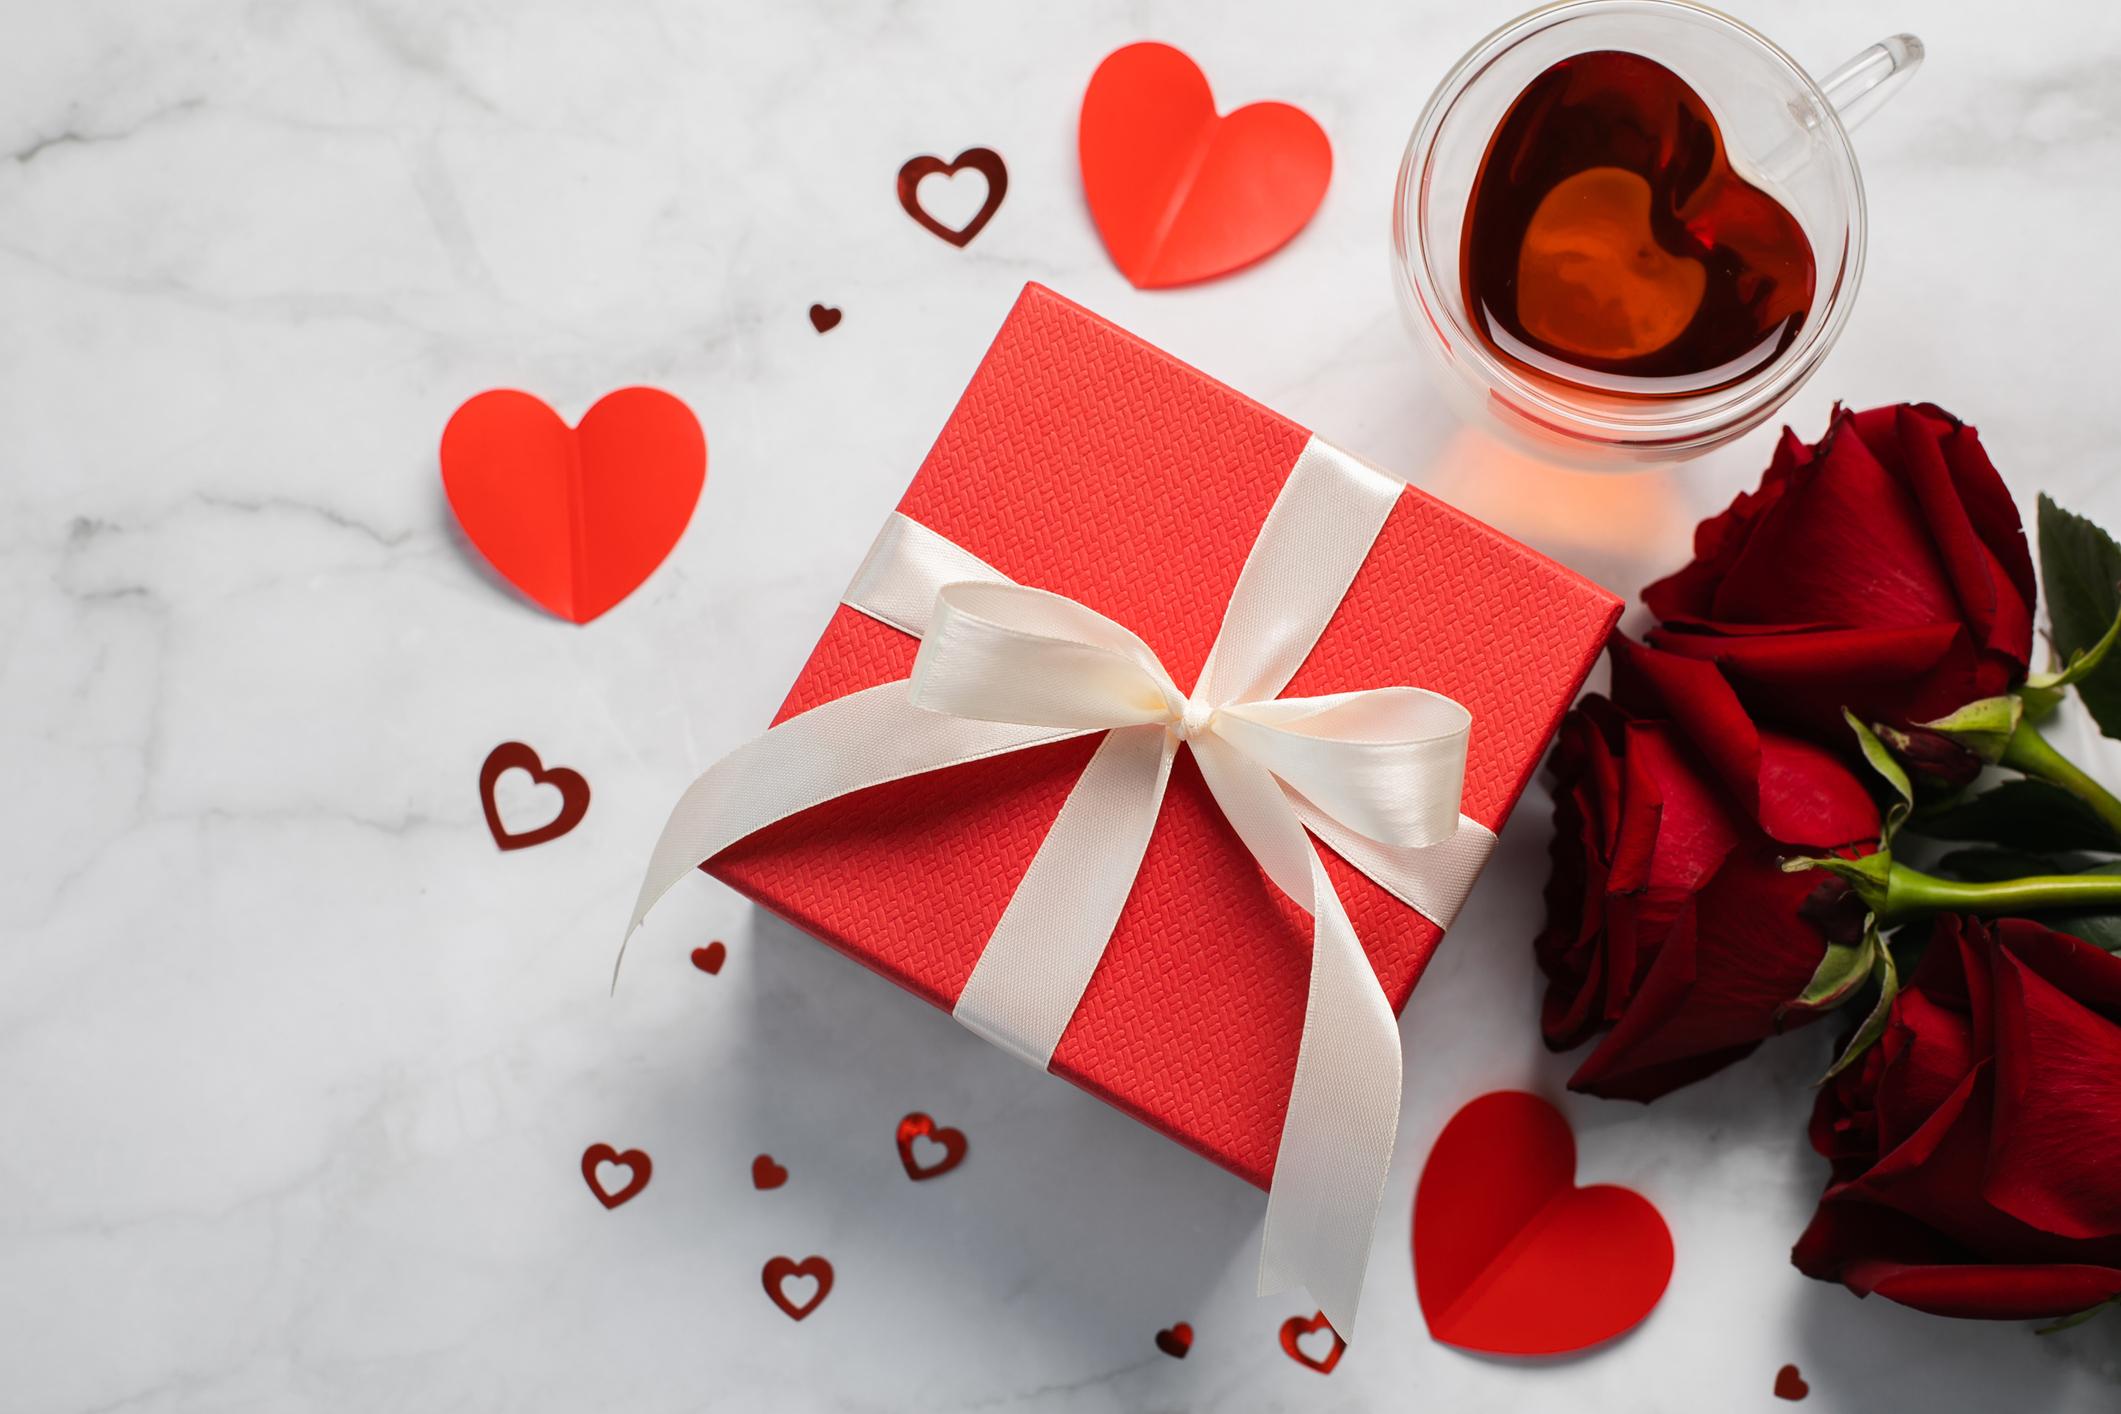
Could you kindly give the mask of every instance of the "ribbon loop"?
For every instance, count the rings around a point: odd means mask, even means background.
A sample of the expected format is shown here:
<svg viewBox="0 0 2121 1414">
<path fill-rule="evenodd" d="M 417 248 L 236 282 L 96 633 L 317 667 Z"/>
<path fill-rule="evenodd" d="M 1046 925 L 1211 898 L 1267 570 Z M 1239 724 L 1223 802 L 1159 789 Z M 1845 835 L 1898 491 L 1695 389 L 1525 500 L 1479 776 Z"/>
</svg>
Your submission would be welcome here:
<svg viewBox="0 0 2121 1414">
<path fill-rule="evenodd" d="M 963 582 L 945 586 L 939 594 L 911 674 L 910 700 L 927 710 L 974 720 L 1085 729 L 1112 728 L 1169 721 L 1183 699 L 1146 643 L 1113 621 L 1064 596 L 1011 584 Z"/>
<path fill-rule="evenodd" d="M 1349 829 L 1385 845 L 1414 849 L 1438 843 L 1456 833 L 1471 720 L 1468 711 L 1452 699 L 1422 689 L 1399 687 L 1318 697 L 1239 704 L 1224 710 L 1218 729 L 1223 737 Z"/>
</svg>

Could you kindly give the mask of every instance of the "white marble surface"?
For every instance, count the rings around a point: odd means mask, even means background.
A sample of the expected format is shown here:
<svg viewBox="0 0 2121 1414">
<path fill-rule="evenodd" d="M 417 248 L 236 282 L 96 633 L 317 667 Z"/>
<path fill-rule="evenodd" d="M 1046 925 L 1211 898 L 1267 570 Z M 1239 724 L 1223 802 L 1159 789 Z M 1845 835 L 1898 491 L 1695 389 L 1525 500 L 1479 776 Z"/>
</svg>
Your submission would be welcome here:
<svg viewBox="0 0 2121 1414">
<path fill-rule="evenodd" d="M 1801 1123 L 1829 1038 L 1806 1034 L 1650 1109 L 1569 1098 L 1587 1173 L 1652 1195 L 1678 1241 L 1672 1292 L 1640 1332 L 1591 1358 L 1533 1365 L 1469 1358 L 1425 1337 L 1405 1256 L 1412 1173 L 1455 1105 L 1497 1085 L 1557 1090 L 1570 1064 L 1539 1049 L 1531 957 L 1547 823 L 1536 791 L 1404 1020 L 1411 1065 L 1400 1151 L 1357 1346 L 1325 1380 L 1283 1358 L 1274 1332 L 1300 1301 L 1250 1296 L 1258 1195 L 701 882 L 666 907 L 614 1000 L 604 983 L 642 855 L 678 785 L 766 719 L 1021 282 L 1036 277 L 1627 593 L 1678 561 L 1691 523 L 1757 473 L 1769 433 L 1688 469 L 1600 480 L 1501 457 L 1455 431 L 1391 304 L 1386 223 L 1398 151 L 1430 85 L 1512 3 L 941 5 L 7 0 L 0 53 L 0 1410 L 1771 1410 L 1775 1369 L 1800 1364 L 1818 1410 L 2110 1410 L 2121 1386 L 2121 1319 L 2058 1336 L 1938 1322 L 1801 1279 L 1784 1260 L 1822 1178 Z M 1861 136 L 1873 205 L 1873 266 L 1846 340 L 1790 412 L 1815 432 L 1832 400 L 1935 399 L 1975 420 L 2026 505 L 2036 487 L 2121 521 L 2111 337 L 2121 212 L 2121 13 L 2103 5 L 1732 3 L 1819 68 L 1899 27 L 1930 41 L 1930 66 Z M 506 594 L 455 539 L 436 479 L 435 439 L 457 402 L 492 384 L 534 389 L 570 416 L 630 381 L 668 387 L 700 412 L 714 450 L 702 506 L 672 560 L 629 603 L 582 630 Z M 1204 61 L 1225 104 L 1277 96 L 1307 105 L 1336 144 L 1336 180 L 1317 221 L 1284 253 L 1242 277 L 1178 293 L 1135 293 L 1105 261 L 1083 210 L 1071 151 L 1076 98 L 1103 53 L 1141 36 L 1177 41 Z M 540 849 L 495 852 L 473 786 L 486 750 L 512 736 L 589 775 L 596 797 L 582 828 Z M 891 198 L 903 159 L 995 146 L 1013 179 L 994 224 L 963 252 L 918 230 Z M 969 1132 L 971 1161 L 939 1183 L 908 1185 L 891 1150 L 895 1118 L 919 1107 Z M 765 1256 L 829 1254 L 838 1287 L 801 1326 L 762 1299 Z M 610 1213 L 584 1192 L 577 1159 L 596 1140 L 653 1153 L 648 1191 Z M 1152 1332 L 1183 1318 L 1199 1335 L 1183 1363 L 1157 1354 Z M 787 1188 L 753 1193 L 747 1166 L 768 1149 L 792 1170 Z M 713 936 L 731 947 L 719 977 L 694 971 L 685 950 Z M 813 299 L 847 311 L 827 337 L 804 318 Z"/>
</svg>

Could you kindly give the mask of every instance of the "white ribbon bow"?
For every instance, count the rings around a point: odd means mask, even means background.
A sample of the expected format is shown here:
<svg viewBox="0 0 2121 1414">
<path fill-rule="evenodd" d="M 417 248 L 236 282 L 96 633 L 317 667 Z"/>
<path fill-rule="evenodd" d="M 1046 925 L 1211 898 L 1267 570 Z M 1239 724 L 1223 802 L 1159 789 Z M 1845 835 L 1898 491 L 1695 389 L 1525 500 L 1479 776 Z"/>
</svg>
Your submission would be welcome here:
<svg viewBox="0 0 2121 1414">
<path fill-rule="evenodd" d="M 1458 812 L 1471 716 L 1454 700 L 1419 688 L 1392 687 L 1306 698 L 1278 697 L 1326 626 L 1402 490 L 1398 483 L 1314 438 L 1290 473 L 1252 548 L 1194 692 L 1184 693 L 1139 636 L 1073 599 L 1018 585 L 918 522 L 894 515 L 845 597 L 853 607 L 923 638 L 911 676 L 829 702 L 784 722 L 720 760 L 686 790 L 657 844 L 627 935 L 674 882 L 746 835 L 816 804 L 876 784 L 1095 731 L 1105 734 L 1020 881 L 953 1009 L 963 1024 L 1044 1069 L 1091 979 L 1138 873 L 1180 743 L 1190 745 L 1216 802 L 1269 879 L 1315 920 L 1310 982 L 1300 1046 L 1270 1192 L 1260 1274 L 1261 1294 L 1304 1283 L 1341 1336 L 1351 1336 L 1379 1201 L 1394 1146 L 1402 1070 L 1396 1020 L 1307 831 L 1431 920 L 1448 925 L 1495 837 Z"/>
</svg>

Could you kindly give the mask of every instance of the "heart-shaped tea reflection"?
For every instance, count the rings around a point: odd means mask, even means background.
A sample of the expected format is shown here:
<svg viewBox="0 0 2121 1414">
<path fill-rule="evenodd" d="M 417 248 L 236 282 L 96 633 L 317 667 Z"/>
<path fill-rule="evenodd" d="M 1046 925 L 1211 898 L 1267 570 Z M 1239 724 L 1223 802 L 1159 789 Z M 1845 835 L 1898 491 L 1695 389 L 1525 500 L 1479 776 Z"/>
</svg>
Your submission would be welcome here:
<svg viewBox="0 0 2121 1414">
<path fill-rule="evenodd" d="M 1495 352 L 1538 373 L 1624 397 L 1689 396 L 1742 381 L 1769 363 L 1793 342 L 1811 307 L 1817 271 L 1812 247 L 1799 222 L 1781 203 L 1735 171 L 1719 125 L 1701 96 L 1669 68 L 1636 53 L 1598 51 L 1571 56 L 1546 70 L 1516 99 L 1489 142 L 1469 200 L 1461 244 L 1463 299 L 1478 331 Z"/>
</svg>

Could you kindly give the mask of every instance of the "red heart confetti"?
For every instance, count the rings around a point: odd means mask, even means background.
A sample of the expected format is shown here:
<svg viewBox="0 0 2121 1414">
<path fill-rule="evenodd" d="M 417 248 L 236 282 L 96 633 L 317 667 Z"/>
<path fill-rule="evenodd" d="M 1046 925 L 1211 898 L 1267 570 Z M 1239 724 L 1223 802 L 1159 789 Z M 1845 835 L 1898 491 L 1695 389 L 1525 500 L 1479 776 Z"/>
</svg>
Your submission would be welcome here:
<svg viewBox="0 0 2121 1414">
<path fill-rule="evenodd" d="M 1155 1336 L 1155 1344 L 1161 1352 L 1173 1358 L 1184 1359 L 1189 1352 L 1194 1338 L 1193 1329 L 1189 1323 L 1181 1321 L 1168 1328 L 1159 1330 Z"/>
<path fill-rule="evenodd" d="M 563 767 L 545 769 L 536 751 L 525 743 L 511 741 L 500 744 L 489 753 L 481 767 L 479 782 L 485 819 L 496 845 L 505 852 L 545 843 L 568 833 L 583 819 L 589 804 L 590 791 L 587 781 L 578 771 Z M 496 785 L 503 774 L 510 770 L 524 770 L 537 784 L 557 787 L 561 796 L 561 810 L 551 822 L 527 831 L 512 834 L 501 821 L 496 796 Z"/>
<path fill-rule="evenodd" d="M 612 608 L 640 585 L 674 548 L 693 512 L 705 481 L 707 450 L 700 424 L 683 402 L 657 389 L 633 387 L 606 395 L 572 429 L 539 398 L 513 389 L 483 392 L 457 408 L 443 432 L 440 456 L 443 482 L 450 506 L 468 538 L 495 570 L 535 603 L 563 619 L 585 624 Z"/>
<path fill-rule="evenodd" d="M 822 1256 L 810 1256 L 799 1262 L 783 1256 L 776 1256 L 767 1261 L 762 1272 L 762 1283 L 769 1299 L 793 1320 L 800 1321 L 816 1310 L 832 1289 L 834 1275 L 832 1265 Z M 790 1278 L 814 1278 L 818 1284 L 808 1301 L 799 1305 L 791 1301 L 784 1290 L 784 1285 Z"/>
<path fill-rule="evenodd" d="M 959 1166 L 967 1154 L 966 1136 L 958 1129 L 937 1126 L 928 1114 L 914 1112 L 905 1116 L 897 1127 L 897 1144 L 900 1158 L 909 1178 L 915 1181 L 930 1179 L 949 1172 Z M 942 1146 L 945 1153 L 933 1163 L 924 1165 L 916 1159 L 914 1140 L 926 1138 Z"/>
<path fill-rule="evenodd" d="M 1554 1354 L 1581 1349 L 1623 1333 L 1646 1317 L 1665 1291 L 1674 1261 L 1670 1233 L 1656 1209 L 1638 1193 L 1612 1186 L 1575 1187 L 1575 1143 L 1565 1117 L 1543 1098 L 1520 1092 L 1494 1092 L 1462 1107 L 1439 1135 L 1423 1170 L 1414 1203 L 1413 1248 L 1418 1299 L 1433 1337 L 1452 1346 L 1498 1354 Z"/>
<path fill-rule="evenodd" d="M 1331 1326 L 1322 1311 L 1310 1317 L 1292 1316 L 1280 1328 L 1280 1343 L 1286 1354 L 1298 1363 L 1321 1374 L 1330 1374 L 1346 1350 L 1346 1343 Z M 1307 1352 L 1302 1343 L 1303 1339 L 1322 1330 L 1330 1336 L 1330 1346 L 1322 1356 L 1314 1356 Z"/>
<path fill-rule="evenodd" d="M 823 334 L 838 326 L 842 319 L 844 313 L 838 308 L 815 303 L 809 307 L 809 319 L 817 333 Z"/>
<path fill-rule="evenodd" d="M 1283 103 L 1255 103 L 1218 117 L 1207 80 L 1191 57 L 1166 44 L 1138 43 L 1113 52 L 1098 66 L 1084 95 L 1079 122 L 1079 158 L 1088 206 L 1111 258 L 1131 283 L 1142 288 L 1168 287 L 1212 278 L 1259 260 L 1287 243 L 1306 225 L 1324 198 L 1332 170 L 1331 146 L 1319 125 L 1302 110 Z"/>
<path fill-rule="evenodd" d="M 762 1153 L 754 1159 L 752 1167 L 752 1179 L 755 1189 L 762 1191 L 776 1189 L 785 1184 L 788 1178 L 788 1170 L 779 1164 L 768 1154 Z"/>
<path fill-rule="evenodd" d="M 1778 1371 L 1773 1388 L 1774 1394 L 1779 1398 L 1793 1402 L 1802 1400 L 1809 1394 L 1809 1387 L 1795 1364 L 1786 1364 Z"/>
<path fill-rule="evenodd" d="M 651 1158 L 642 1150 L 634 1149 L 621 1152 L 609 1144 L 597 1143 L 586 1149 L 582 1157 L 581 1170 L 586 1183 L 605 1208 L 614 1209 L 635 1197 L 648 1185 L 652 1170 Z M 629 1182 L 615 1191 L 606 1188 L 600 1175 L 600 1167 L 606 1163 L 630 1170 Z"/>
<path fill-rule="evenodd" d="M 698 970 L 711 975 L 718 974 L 726 959 L 727 949 L 723 942 L 716 940 L 701 948 L 694 949 L 691 954 L 691 962 Z"/>
<path fill-rule="evenodd" d="M 963 248 L 984 229 L 999 208 L 1007 188 L 1007 169 L 999 154 L 983 146 L 964 150 L 950 164 L 930 155 L 917 156 L 904 164 L 898 173 L 897 188 L 899 203 L 924 228 L 955 246 Z M 988 184 L 984 203 L 964 227 L 954 228 L 937 221 L 921 204 L 918 193 L 922 179 L 934 175 L 950 176 L 965 168 L 979 172 Z"/>
</svg>

